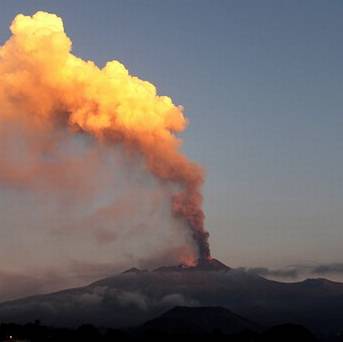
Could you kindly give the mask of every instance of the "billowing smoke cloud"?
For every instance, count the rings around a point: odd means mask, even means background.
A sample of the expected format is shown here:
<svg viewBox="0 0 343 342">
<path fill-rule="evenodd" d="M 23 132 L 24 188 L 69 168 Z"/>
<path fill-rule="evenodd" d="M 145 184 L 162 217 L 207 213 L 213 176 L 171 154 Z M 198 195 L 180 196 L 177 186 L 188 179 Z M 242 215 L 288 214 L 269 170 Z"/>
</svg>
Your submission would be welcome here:
<svg viewBox="0 0 343 342">
<path fill-rule="evenodd" d="M 208 234 L 204 228 L 204 215 L 202 208 L 201 188 L 203 181 L 203 173 L 200 167 L 186 158 L 180 150 L 181 140 L 175 135 L 185 129 L 187 122 L 180 107 L 174 105 L 170 97 L 158 96 L 155 87 L 150 83 L 130 75 L 125 67 L 117 61 L 108 62 L 101 70 L 91 61 L 84 61 L 71 53 L 71 41 L 65 33 L 62 20 L 54 14 L 39 12 L 32 16 L 18 15 L 11 24 L 12 37 L 0 48 L 0 184 L 12 187 L 34 187 L 38 188 L 70 192 L 69 201 L 75 206 L 78 199 L 73 195 L 91 197 L 94 192 L 94 179 L 105 184 L 109 177 L 99 164 L 103 159 L 108 165 L 113 161 L 105 153 L 118 153 L 117 146 L 126 155 L 121 162 L 136 165 L 142 162 L 142 167 L 149 171 L 164 187 L 164 195 L 170 202 L 171 213 L 189 230 L 191 238 L 188 243 L 194 250 L 181 257 L 191 257 L 210 258 Z M 117 238 L 115 233 L 99 220 L 103 216 L 115 219 L 121 212 L 129 212 L 135 203 L 131 202 L 133 196 L 129 196 L 129 200 L 114 206 L 119 208 L 114 212 L 111 204 L 109 210 L 101 209 L 101 213 L 89 218 L 97 228 L 94 233 L 98 242 L 104 244 Z M 67 222 L 69 214 L 63 213 Z"/>
</svg>

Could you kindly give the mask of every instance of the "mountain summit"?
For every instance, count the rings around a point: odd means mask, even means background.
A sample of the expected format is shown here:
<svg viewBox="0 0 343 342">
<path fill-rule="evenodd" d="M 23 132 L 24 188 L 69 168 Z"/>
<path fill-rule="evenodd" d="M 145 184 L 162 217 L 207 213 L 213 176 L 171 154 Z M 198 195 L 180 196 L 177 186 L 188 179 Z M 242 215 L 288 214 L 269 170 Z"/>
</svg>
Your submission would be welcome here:
<svg viewBox="0 0 343 342">
<path fill-rule="evenodd" d="M 212 259 L 199 259 L 197 265 L 193 267 L 193 269 L 207 271 L 227 271 L 231 270 L 231 268 L 218 260 L 214 258 L 210 258 Z"/>
<path fill-rule="evenodd" d="M 212 259 L 198 259 L 196 265 L 188 266 L 190 265 L 181 264 L 177 266 L 166 266 L 160 267 L 154 270 L 156 272 L 169 272 L 190 271 L 227 271 L 231 270 L 231 268 L 218 260 L 214 258 L 210 258 Z"/>
</svg>

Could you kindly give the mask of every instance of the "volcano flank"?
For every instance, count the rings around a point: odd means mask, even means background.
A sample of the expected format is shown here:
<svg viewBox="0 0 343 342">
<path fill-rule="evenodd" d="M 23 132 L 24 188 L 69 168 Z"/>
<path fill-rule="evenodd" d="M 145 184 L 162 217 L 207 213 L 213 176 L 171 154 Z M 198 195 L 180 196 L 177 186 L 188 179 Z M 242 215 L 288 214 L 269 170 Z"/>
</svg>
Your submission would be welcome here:
<svg viewBox="0 0 343 342">
<path fill-rule="evenodd" d="M 151 271 L 132 268 L 126 271 L 95 282 L 87 286 L 0 303 L 0 320 L 4 322 L 13 322 L 24 323 L 38 319 L 49 325 L 66 326 L 77 326 L 84 323 L 89 323 L 99 326 L 116 328 L 140 325 L 161 315 L 165 312 L 177 306 L 190 307 L 223 307 L 239 315 L 264 326 L 287 323 L 301 324 L 318 332 L 338 332 L 341 326 L 341 313 L 343 309 L 343 284 L 323 279 L 314 279 L 291 283 L 282 283 L 266 279 L 243 269 L 234 269 L 215 259 L 199 260 L 195 266 L 178 265 L 160 267 Z M 330 315 L 330 320 L 326 319 Z"/>
</svg>

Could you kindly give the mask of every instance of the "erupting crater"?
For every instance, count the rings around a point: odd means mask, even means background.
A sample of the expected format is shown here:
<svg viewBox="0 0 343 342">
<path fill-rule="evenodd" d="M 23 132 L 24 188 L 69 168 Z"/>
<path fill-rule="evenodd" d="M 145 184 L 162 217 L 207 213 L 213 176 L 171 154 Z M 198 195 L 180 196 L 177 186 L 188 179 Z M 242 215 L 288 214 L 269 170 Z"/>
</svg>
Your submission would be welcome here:
<svg viewBox="0 0 343 342">
<path fill-rule="evenodd" d="M 175 266 L 163 266 L 158 268 L 153 271 L 156 272 L 165 272 L 186 271 L 229 271 L 232 269 L 231 268 L 215 258 L 201 259 L 202 258 L 198 259 L 196 264 L 194 265 L 189 266 L 189 265 L 182 264 Z"/>
</svg>

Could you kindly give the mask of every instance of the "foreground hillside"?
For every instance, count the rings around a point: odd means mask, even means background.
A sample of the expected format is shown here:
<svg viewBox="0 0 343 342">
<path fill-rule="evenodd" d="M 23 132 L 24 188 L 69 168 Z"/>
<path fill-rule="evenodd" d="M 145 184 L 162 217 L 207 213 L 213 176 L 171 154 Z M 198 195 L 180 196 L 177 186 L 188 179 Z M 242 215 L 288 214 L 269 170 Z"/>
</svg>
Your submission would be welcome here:
<svg viewBox="0 0 343 342">
<path fill-rule="evenodd" d="M 97 328 L 91 325 L 83 325 L 75 329 L 46 327 L 37 322 L 24 325 L 8 324 L 0 324 L 0 340 L 4 341 L 57 342 L 77 341 L 106 342 L 123 341 L 174 341 L 181 338 L 190 341 L 214 341 L 249 342 L 276 342 L 291 341 L 312 342 L 319 341 L 311 332 L 301 325 L 286 324 L 274 326 L 270 328 L 264 328 L 226 309 L 218 307 L 175 307 L 160 316 L 140 326 L 125 330 Z M 328 341 L 337 342 L 336 338 Z"/>
</svg>

